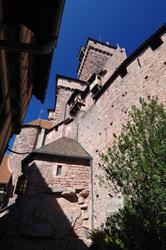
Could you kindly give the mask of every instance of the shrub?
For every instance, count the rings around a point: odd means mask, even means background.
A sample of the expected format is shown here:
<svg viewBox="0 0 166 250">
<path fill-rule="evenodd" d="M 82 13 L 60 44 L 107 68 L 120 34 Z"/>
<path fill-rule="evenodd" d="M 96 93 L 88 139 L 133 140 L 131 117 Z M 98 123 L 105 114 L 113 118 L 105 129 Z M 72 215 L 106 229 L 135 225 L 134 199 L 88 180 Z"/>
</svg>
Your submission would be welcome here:
<svg viewBox="0 0 166 250">
<path fill-rule="evenodd" d="M 105 231 L 104 232 L 106 238 L 111 238 L 111 242 L 115 243 L 120 242 L 120 249 L 137 250 L 151 249 L 162 250 L 166 249 L 166 112 L 162 104 L 159 104 L 157 98 L 154 98 L 147 103 L 144 99 L 140 99 L 140 107 L 138 108 L 134 106 L 129 114 L 129 120 L 126 125 L 124 125 L 119 136 L 114 135 L 115 140 L 112 146 L 102 158 L 104 162 L 104 169 L 107 181 L 113 183 L 117 192 L 121 192 L 125 199 L 124 209 L 120 210 L 117 214 L 108 218 Z"/>
</svg>

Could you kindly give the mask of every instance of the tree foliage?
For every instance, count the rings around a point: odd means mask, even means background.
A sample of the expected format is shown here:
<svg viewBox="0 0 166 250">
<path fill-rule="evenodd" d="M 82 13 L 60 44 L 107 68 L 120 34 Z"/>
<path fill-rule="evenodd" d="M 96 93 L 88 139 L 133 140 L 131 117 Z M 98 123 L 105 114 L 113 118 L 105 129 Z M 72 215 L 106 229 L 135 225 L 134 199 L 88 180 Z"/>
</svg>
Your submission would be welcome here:
<svg viewBox="0 0 166 250">
<path fill-rule="evenodd" d="M 117 247 L 117 242 L 120 242 L 119 249 L 127 249 L 132 250 L 136 249 L 140 250 L 149 249 L 163 250 L 166 249 L 166 112 L 162 104 L 159 104 L 157 98 L 154 98 L 147 103 L 144 99 L 140 99 L 140 107 L 138 108 L 134 106 L 129 114 L 129 120 L 126 125 L 124 125 L 119 136 L 114 135 L 115 139 L 112 147 L 108 149 L 107 153 L 102 156 L 104 163 L 104 168 L 107 181 L 113 183 L 117 191 L 123 194 L 125 202 L 124 208 L 114 215 L 109 218 L 106 225 L 105 234 L 107 238 L 110 237 Z"/>
</svg>

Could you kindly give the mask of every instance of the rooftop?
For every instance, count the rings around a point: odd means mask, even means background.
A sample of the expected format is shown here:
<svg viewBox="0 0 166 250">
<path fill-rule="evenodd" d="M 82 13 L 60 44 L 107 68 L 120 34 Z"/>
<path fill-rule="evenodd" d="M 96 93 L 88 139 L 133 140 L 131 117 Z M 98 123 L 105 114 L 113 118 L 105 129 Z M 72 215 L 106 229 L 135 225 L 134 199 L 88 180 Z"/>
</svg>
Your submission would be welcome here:
<svg viewBox="0 0 166 250">
<path fill-rule="evenodd" d="M 41 148 L 34 150 L 26 159 L 25 157 L 25 161 L 29 162 L 35 160 L 51 161 L 69 164 L 80 165 L 90 166 L 90 163 L 92 158 L 88 153 L 80 144 L 77 140 L 71 138 L 65 137 L 61 137 L 53 142 L 43 146 Z"/>
</svg>

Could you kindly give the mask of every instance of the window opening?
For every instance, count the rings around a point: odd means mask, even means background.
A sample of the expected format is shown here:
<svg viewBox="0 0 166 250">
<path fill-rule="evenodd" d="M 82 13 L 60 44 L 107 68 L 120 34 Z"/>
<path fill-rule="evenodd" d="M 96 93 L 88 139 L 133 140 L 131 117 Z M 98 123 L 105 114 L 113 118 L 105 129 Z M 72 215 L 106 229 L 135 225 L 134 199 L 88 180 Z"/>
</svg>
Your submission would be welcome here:
<svg viewBox="0 0 166 250">
<path fill-rule="evenodd" d="M 57 165 L 57 167 L 56 176 L 60 176 L 62 173 L 62 165 Z"/>
</svg>

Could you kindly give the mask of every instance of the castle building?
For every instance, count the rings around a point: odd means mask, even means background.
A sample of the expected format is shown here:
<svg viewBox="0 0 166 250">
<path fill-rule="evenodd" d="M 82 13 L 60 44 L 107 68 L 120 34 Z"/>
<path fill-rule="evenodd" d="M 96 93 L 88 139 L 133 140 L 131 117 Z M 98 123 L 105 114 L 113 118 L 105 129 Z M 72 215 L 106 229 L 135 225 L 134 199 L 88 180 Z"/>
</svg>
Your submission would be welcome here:
<svg viewBox="0 0 166 250">
<path fill-rule="evenodd" d="M 101 153 L 105 152 L 112 145 L 113 139 L 113 134 L 119 134 L 123 125 L 128 121 L 128 112 L 133 105 L 139 105 L 139 98 L 142 97 L 147 100 L 154 96 L 158 96 L 159 99 L 165 106 L 166 102 L 166 61 L 165 57 L 166 51 L 166 25 L 164 25 L 147 40 L 127 58 L 124 48 L 116 47 L 89 38 L 86 45 L 80 49 L 79 55 L 78 80 L 73 78 L 60 75 L 57 76 L 56 100 L 55 109 L 48 109 L 48 120 L 33 121 L 22 128 L 21 132 L 16 138 L 13 149 L 14 153 L 11 153 L 9 162 L 13 172 L 13 185 L 17 185 L 16 192 L 17 192 L 31 201 L 36 197 L 36 201 L 30 202 L 32 206 L 40 207 L 41 213 L 44 218 L 42 207 L 47 211 L 48 206 L 36 205 L 41 199 L 49 200 L 49 210 L 54 204 L 50 197 L 54 198 L 65 215 L 75 234 L 86 243 L 88 229 L 95 227 L 101 227 L 107 217 L 123 207 L 123 197 L 119 194 L 115 194 L 113 190 L 108 189 L 100 183 L 100 178 L 103 174 L 101 167 Z M 50 221 L 48 219 L 47 230 L 38 232 L 44 236 L 52 234 Z M 29 236 L 32 234 L 38 236 L 37 229 L 35 232 L 29 228 L 26 232 Z M 19 175 L 23 175 L 19 185 L 17 181 Z M 44 223 L 41 217 L 40 224 Z M 60 227 L 62 231 L 67 229 Z M 22 152 L 21 155 L 15 153 Z"/>
</svg>

